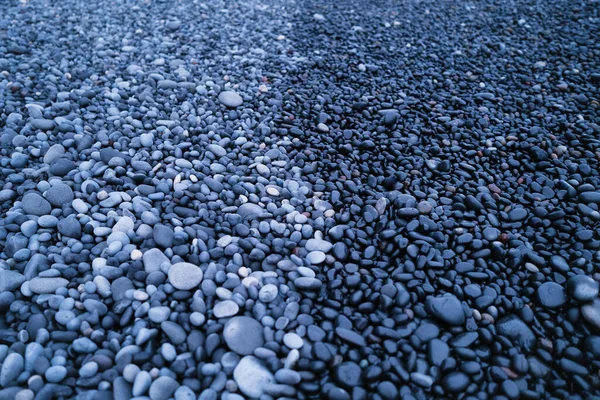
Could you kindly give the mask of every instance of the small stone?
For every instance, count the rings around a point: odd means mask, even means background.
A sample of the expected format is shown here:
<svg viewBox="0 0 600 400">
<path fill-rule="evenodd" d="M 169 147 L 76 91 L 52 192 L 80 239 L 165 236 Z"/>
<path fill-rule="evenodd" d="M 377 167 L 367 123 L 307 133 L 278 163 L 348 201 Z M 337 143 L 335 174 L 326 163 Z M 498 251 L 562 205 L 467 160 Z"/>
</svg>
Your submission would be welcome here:
<svg viewBox="0 0 600 400">
<path fill-rule="evenodd" d="M 294 281 L 294 285 L 298 287 L 299 289 L 316 290 L 321 288 L 322 284 L 322 282 L 316 278 L 306 277 L 299 277 L 301 278 L 296 278 Z"/>
<path fill-rule="evenodd" d="M 314 265 L 319 264 L 325 261 L 326 257 L 325 253 L 321 251 L 311 251 L 306 257 L 306 258 L 310 263 Z"/>
<path fill-rule="evenodd" d="M 73 350 L 74 350 L 80 353 L 91 353 L 96 351 L 97 350 L 97 346 L 91 339 L 84 337 L 75 340 L 72 345 Z"/>
<path fill-rule="evenodd" d="M 160 323 L 167 320 L 171 312 L 169 307 L 152 307 L 148 312 L 148 317 L 151 321 L 156 323 Z"/>
<path fill-rule="evenodd" d="M 566 260 L 562 257 L 557 255 L 553 255 L 550 259 L 550 265 L 556 270 L 560 272 L 567 272 L 571 269 L 570 268 Z"/>
<path fill-rule="evenodd" d="M 305 245 L 306 250 L 310 252 L 315 251 L 319 251 L 325 253 L 329 252 L 333 246 L 332 243 L 328 242 L 324 240 L 314 239 L 308 239 Z"/>
</svg>

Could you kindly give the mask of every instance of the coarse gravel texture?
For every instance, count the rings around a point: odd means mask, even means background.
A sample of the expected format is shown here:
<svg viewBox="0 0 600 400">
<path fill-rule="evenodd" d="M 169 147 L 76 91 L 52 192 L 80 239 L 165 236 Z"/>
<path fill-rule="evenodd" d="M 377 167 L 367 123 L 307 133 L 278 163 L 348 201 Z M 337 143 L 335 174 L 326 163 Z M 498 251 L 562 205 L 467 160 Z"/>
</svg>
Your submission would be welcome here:
<svg viewBox="0 0 600 400">
<path fill-rule="evenodd" d="M 600 5 L 599 1 L 421 1 L 295 0 L 201 1 L 9 0 L 0 3 L 0 399 L 277 399 L 591 399 L 600 397 L 600 167 Z"/>
</svg>

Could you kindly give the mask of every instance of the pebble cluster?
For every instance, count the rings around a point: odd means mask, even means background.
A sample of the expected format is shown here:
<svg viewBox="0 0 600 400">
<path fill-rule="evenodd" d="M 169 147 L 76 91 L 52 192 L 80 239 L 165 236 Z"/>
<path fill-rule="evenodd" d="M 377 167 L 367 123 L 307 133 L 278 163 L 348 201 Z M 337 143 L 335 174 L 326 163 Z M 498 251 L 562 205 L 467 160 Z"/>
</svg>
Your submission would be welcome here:
<svg viewBox="0 0 600 400">
<path fill-rule="evenodd" d="M 0 399 L 148 399 L 152 400 L 327 399 L 594 399 L 600 397 L 600 125 L 600 19 L 597 1 L 525 0 L 440 1 L 152 0 L 22 0 L 0 2 Z"/>
</svg>

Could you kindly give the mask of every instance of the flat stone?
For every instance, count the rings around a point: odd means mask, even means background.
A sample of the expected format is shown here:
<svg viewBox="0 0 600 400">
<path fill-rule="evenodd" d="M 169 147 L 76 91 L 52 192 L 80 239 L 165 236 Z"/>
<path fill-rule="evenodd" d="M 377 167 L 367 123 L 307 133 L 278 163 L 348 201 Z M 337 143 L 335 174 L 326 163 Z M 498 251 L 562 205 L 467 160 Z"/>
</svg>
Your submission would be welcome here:
<svg viewBox="0 0 600 400">
<path fill-rule="evenodd" d="M 227 151 L 221 146 L 217 144 L 213 143 L 206 145 L 206 149 L 211 152 L 218 157 L 224 157 L 227 153 Z"/>
<path fill-rule="evenodd" d="M 322 285 L 322 282 L 316 278 L 306 277 L 299 277 L 294 280 L 294 285 L 299 288 L 301 289 L 314 290 L 320 289 Z"/>
</svg>

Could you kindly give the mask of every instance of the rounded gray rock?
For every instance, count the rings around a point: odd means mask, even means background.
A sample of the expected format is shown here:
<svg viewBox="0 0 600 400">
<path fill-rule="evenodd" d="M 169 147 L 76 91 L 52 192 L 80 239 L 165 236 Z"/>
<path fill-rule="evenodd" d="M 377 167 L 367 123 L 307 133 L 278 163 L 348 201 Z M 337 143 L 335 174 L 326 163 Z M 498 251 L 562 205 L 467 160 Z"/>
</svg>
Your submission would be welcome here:
<svg viewBox="0 0 600 400">
<path fill-rule="evenodd" d="M 251 355 L 256 348 L 260 347 L 264 344 L 263 327 L 259 322 L 252 318 L 245 316 L 238 316 L 230 319 L 226 324 L 223 331 L 223 337 L 227 345 L 231 350 L 240 355 Z"/>
<path fill-rule="evenodd" d="M 197 266 L 193 264 L 185 262 L 180 262 L 172 265 L 168 272 L 168 278 L 170 283 L 178 290 L 190 290 L 197 287 L 201 283 L 203 276 L 202 270 Z"/>
<path fill-rule="evenodd" d="M 29 192 L 24 195 L 21 201 L 22 208 L 25 213 L 40 216 L 46 215 L 51 212 L 52 208 L 49 202 L 40 195 L 34 192 Z"/>
<path fill-rule="evenodd" d="M 240 106 L 243 102 L 243 100 L 240 95 L 235 92 L 231 91 L 224 91 L 219 94 L 218 99 L 220 103 L 228 107 L 235 108 Z"/>
</svg>

